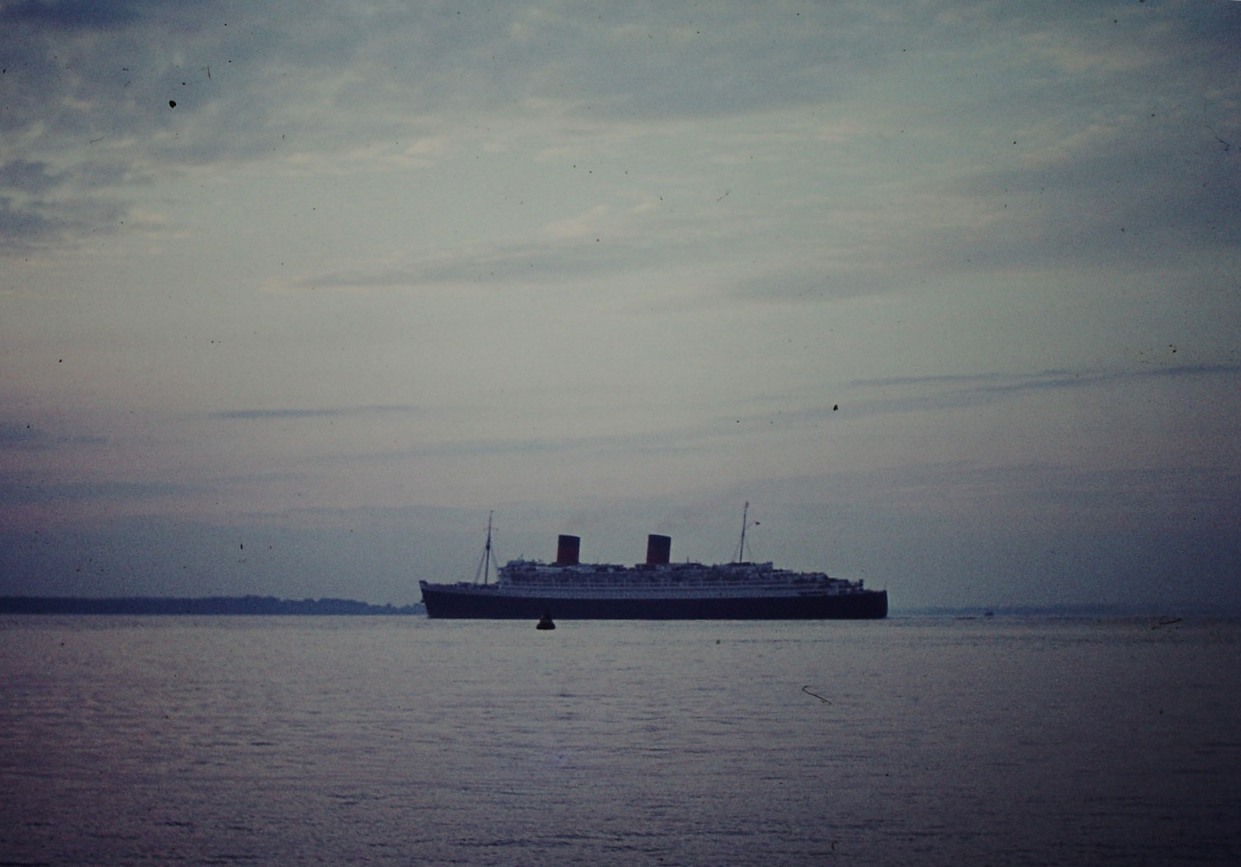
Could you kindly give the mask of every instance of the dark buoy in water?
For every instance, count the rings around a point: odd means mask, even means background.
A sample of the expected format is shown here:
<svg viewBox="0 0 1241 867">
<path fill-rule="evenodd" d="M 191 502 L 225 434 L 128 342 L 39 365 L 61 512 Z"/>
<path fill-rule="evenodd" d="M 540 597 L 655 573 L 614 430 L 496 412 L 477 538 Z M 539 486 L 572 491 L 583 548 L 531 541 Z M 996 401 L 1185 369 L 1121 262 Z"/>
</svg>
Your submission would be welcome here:
<svg viewBox="0 0 1241 867">
<path fill-rule="evenodd" d="M 535 627 L 540 630 L 554 630 L 556 627 L 549 613 L 545 612 Z"/>
</svg>

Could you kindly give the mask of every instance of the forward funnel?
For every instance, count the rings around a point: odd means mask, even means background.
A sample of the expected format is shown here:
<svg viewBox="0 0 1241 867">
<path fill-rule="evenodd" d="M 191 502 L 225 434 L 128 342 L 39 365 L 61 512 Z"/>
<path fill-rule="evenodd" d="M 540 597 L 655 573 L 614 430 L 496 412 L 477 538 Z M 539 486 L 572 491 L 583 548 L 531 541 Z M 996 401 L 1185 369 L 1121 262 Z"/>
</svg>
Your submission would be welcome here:
<svg viewBox="0 0 1241 867">
<path fill-rule="evenodd" d="M 579 564 L 580 537 L 571 535 L 559 535 L 558 540 L 558 546 L 556 560 L 554 565 L 562 566 L 575 565 Z"/>
</svg>

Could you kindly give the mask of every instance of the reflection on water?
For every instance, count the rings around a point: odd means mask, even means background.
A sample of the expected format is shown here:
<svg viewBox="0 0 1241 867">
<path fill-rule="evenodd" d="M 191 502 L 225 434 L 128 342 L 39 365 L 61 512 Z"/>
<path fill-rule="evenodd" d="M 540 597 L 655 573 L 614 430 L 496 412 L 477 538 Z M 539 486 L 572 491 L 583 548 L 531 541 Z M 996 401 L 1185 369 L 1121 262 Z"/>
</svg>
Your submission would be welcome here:
<svg viewBox="0 0 1241 867">
<path fill-rule="evenodd" d="M 553 633 L 528 623 L 428 621 L 420 618 L 23 618 L 0 621 L 4 701 L 0 706 L 0 861 L 49 864 L 171 862 L 798 864 L 1172 864 L 1241 861 L 1241 626 L 1235 622 L 897 618 L 867 623 L 656 623 L 562 622 Z"/>
</svg>

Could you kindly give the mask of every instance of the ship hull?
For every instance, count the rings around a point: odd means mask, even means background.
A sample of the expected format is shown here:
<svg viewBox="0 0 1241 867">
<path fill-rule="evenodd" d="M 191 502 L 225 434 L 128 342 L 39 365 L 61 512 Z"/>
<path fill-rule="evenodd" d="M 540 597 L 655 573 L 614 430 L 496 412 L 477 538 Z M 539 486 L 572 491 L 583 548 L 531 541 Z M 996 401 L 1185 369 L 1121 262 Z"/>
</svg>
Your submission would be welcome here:
<svg viewBox="0 0 1241 867">
<path fill-rule="evenodd" d="M 887 591 L 867 591 L 837 595 L 649 598 L 627 597 L 524 596 L 474 587 L 456 588 L 449 585 L 431 585 L 423 583 L 422 588 L 423 601 L 429 617 L 451 619 L 538 619 L 547 614 L 555 620 L 591 619 L 648 620 L 754 620 L 881 619 L 888 615 Z"/>
</svg>

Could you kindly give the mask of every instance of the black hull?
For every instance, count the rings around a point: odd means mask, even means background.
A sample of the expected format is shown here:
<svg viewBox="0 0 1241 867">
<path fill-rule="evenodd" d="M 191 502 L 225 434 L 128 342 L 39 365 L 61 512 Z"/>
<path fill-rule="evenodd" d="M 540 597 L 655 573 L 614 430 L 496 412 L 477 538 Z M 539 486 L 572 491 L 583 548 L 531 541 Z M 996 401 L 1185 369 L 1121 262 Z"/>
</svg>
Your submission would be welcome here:
<svg viewBox="0 0 1241 867">
<path fill-rule="evenodd" d="M 428 617 L 451 619 L 521 619 L 538 620 L 546 614 L 555 620 L 594 619 L 648 620 L 755 620 L 882 619 L 888 615 L 887 591 L 865 591 L 854 594 L 830 596 L 701 598 L 558 598 L 514 596 L 490 591 L 464 590 L 423 584 L 422 594 Z"/>
</svg>

